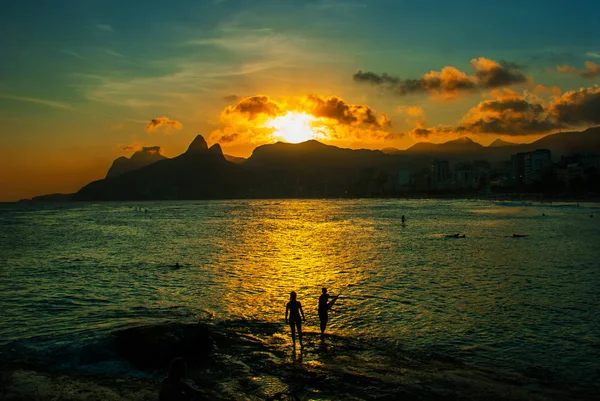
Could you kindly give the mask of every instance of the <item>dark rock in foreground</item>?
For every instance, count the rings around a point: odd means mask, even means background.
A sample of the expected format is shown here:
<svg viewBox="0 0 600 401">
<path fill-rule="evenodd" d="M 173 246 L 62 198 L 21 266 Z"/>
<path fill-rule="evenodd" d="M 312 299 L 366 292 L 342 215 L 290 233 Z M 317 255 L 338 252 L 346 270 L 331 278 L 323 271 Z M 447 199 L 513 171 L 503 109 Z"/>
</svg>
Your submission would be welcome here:
<svg viewBox="0 0 600 401">
<path fill-rule="evenodd" d="M 151 379 L 142 379 L 126 376 L 89 375 L 78 372 L 51 371 L 39 366 L 0 365 L 0 400 L 156 400 L 160 381 L 171 356 L 183 356 L 188 362 L 188 376 L 204 393 L 207 400 L 265 400 L 277 395 L 297 397 L 301 400 L 500 400 L 594 400 L 599 389 L 560 382 L 560 378 L 537 377 L 468 365 L 444 356 L 403 350 L 401 346 L 386 340 L 328 336 L 326 342 L 321 342 L 317 332 L 305 332 L 304 350 L 292 350 L 287 326 L 280 324 L 252 321 L 236 321 L 213 324 L 170 324 L 132 328 L 114 333 L 123 357 L 140 368 L 149 371 L 162 370 Z"/>
<path fill-rule="evenodd" d="M 185 356 L 191 362 L 204 360 L 212 351 L 215 344 L 208 326 L 197 324 L 165 324 L 167 325 L 146 326 L 129 328 L 115 333 L 117 352 L 126 360 L 138 369 L 151 371 L 165 368 L 174 357 Z"/>
</svg>

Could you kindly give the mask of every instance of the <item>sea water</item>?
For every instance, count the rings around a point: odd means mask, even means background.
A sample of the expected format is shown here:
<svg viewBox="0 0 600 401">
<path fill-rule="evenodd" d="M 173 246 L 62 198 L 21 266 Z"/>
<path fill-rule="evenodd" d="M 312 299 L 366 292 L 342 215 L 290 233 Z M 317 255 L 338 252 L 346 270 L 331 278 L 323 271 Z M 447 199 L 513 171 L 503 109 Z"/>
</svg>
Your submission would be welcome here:
<svg viewBox="0 0 600 401">
<path fill-rule="evenodd" d="M 385 339 L 405 349 L 445 355 L 467 363 L 519 372 L 537 369 L 567 380 L 598 382 L 600 374 L 600 209 L 598 204 L 517 204 L 487 201 L 362 199 L 358 200 L 258 200 L 8 204 L 0 205 L 0 351 L 54 355 L 53 349 L 78 349 L 100 341 L 118 328 L 169 321 L 189 322 L 209 316 L 217 320 L 282 322 L 290 291 L 296 291 L 308 319 L 304 330 L 318 332 L 317 305 L 322 286 L 341 296 L 332 310 L 328 332 L 355 338 Z M 465 234 L 465 238 L 447 238 L 456 233 Z"/>
</svg>

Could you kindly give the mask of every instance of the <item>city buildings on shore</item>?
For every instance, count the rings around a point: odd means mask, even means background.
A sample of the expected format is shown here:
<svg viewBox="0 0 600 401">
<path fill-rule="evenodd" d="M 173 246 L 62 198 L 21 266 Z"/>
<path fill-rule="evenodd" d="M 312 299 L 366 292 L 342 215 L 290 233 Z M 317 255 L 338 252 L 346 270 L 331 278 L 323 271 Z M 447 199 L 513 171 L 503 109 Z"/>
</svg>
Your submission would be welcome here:
<svg viewBox="0 0 600 401">
<path fill-rule="evenodd" d="M 584 187 L 591 182 L 596 182 L 600 173 L 600 153 L 576 153 L 561 157 L 560 161 L 553 163 L 551 150 L 545 149 L 537 149 L 533 151 L 516 153 L 508 160 L 493 164 L 485 160 L 467 161 L 460 161 L 452 164 L 449 160 L 439 159 L 432 160 L 429 168 L 414 172 L 404 170 L 398 171 L 397 180 L 398 188 L 404 191 L 455 191 L 474 190 L 489 192 L 491 188 L 516 188 L 525 189 L 529 187 L 538 187 L 544 183 L 569 190 L 578 187 Z"/>
</svg>

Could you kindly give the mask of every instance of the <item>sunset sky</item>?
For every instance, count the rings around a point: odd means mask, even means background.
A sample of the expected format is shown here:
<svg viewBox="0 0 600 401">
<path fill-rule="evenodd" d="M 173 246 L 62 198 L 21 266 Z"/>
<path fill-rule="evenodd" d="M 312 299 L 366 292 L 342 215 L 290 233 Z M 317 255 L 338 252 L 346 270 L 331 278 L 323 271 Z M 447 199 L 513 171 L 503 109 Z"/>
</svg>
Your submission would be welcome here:
<svg viewBox="0 0 600 401">
<path fill-rule="evenodd" d="M 256 146 L 281 140 L 291 142 L 315 138 L 324 143 L 351 148 L 406 148 L 419 141 L 441 142 L 467 135 L 485 145 L 499 137 L 512 142 L 529 142 L 560 130 L 576 130 L 600 124 L 600 1 L 505 1 L 303 0 L 206 0 L 166 1 L 60 0 L 50 1 L 16 0 L 0 4 L 0 201 L 11 201 L 49 193 L 72 193 L 90 181 L 103 178 L 115 157 L 130 155 L 142 146 L 159 146 L 168 158 L 183 153 L 196 134 L 203 134 L 209 145 L 219 142 L 226 154 L 248 157 Z"/>
</svg>

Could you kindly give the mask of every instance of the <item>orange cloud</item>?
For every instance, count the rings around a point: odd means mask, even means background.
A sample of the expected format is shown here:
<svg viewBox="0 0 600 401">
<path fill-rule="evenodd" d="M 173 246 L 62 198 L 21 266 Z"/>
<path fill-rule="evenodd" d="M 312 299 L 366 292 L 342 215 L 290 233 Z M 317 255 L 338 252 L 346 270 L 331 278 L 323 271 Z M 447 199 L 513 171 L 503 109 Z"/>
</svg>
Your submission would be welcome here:
<svg viewBox="0 0 600 401">
<path fill-rule="evenodd" d="M 342 140 L 350 138 L 357 140 L 389 140 L 392 134 L 387 131 L 391 126 L 391 120 L 385 115 L 377 112 L 367 105 L 351 104 L 336 96 L 325 97 L 319 95 L 312 94 L 287 98 L 282 101 L 276 101 L 263 94 L 242 99 L 234 106 L 227 106 L 220 114 L 222 127 L 211 132 L 211 139 L 222 144 L 243 143 L 263 144 L 273 142 L 278 136 L 278 124 L 273 124 L 273 119 L 282 117 L 295 119 L 309 125 L 305 130 L 314 132 L 314 137 L 325 142 L 329 140 Z M 303 115 L 311 118 L 297 118 Z"/>
<path fill-rule="evenodd" d="M 462 121 L 461 127 L 471 132 L 485 134 L 522 135 L 546 133 L 561 126 L 556 122 L 551 120 L 543 106 L 539 103 L 529 101 L 523 96 L 509 89 L 499 90 L 491 92 L 495 99 L 480 102 L 476 107 L 471 108 Z"/>
<path fill-rule="evenodd" d="M 539 84 L 531 91 L 536 94 L 544 94 L 559 95 L 562 93 L 562 89 L 557 86 L 550 86 L 550 87 Z"/>
<path fill-rule="evenodd" d="M 348 104 L 338 97 L 334 96 L 327 98 L 317 95 L 307 95 L 301 99 L 300 98 L 298 111 L 302 111 L 317 117 L 322 117 L 334 120 L 339 124 L 356 125 L 363 125 L 381 128 L 392 125 L 386 115 L 382 114 L 378 116 L 376 111 L 366 105 L 362 105 Z"/>
<path fill-rule="evenodd" d="M 549 107 L 549 112 L 557 122 L 571 125 L 592 124 L 600 124 L 600 87 L 595 86 L 590 88 L 582 88 L 577 91 L 566 92 L 562 96 L 555 98 Z"/>
<path fill-rule="evenodd" d="M 483 57 L 471 60 L 470 64 L 474 71 L 474 75 L 469 75 L 452 66 L 445 66 L 439 71 L 431 71 L 419 78 L 413 79 L 402 79 L 385 73 L 381 74 L 359 71 L 353 75 L 354 81 L 360 83 L 368 83 L 390 91 L 401 96 L 416 93 L 428 93 L 448 99 L 453 99 L 465 92 L 470 92 L 480 89 L 491 89 L 526 83 L 530 81 L 517 65 L 503 61 L 498 62 Z"/>
<path fill-rule="evenodd" d="M 167 117 L 163 116 L 164 117 L 153 118 L 146 126 L 146 131 L 149 133 L 153 131 L 162 127 L 166 127 L 169 129 L 173 128 L 178 129 L 182 129 L 182 124 L 176 120 L 172 120 Z"/>
<path fill-rule="evenodd" d="M 401 106 L 397 108 L 397 113 L 404 114 L 408 117 L 405 120 L 406 123 L 413 124 L 418 128 L 423 128 L 426 124 L 426 117 L 425 112 L 422 107 L 418 106 Z"/>
<path fill-rule="evenodd" d="M 254 120 L 260 115 L 265 115 L 273 117 L 281 114 L 282 110 L 278 104 L 267 96 L 259 95 L 241 99 L 234 107 L 227 106 L 222 114 L 226 116 L 235 114 L 244 116 L 249 120 Z"/>
<path fill-rule="evenodd" d="M 578 69 L 575 67 L 567 65 L 558 66 L 556 67 L 557 71 L 563 73 L 583 77 L 581 78 L 591 79 L 595 78 L 600 75 L 600 64 L 597 64 L 591 61 L 587 61 L 583 64 L 585 65 L 585 69 Z"/>
<path fill-rule="evenodd" d="M 474 68 L 476 76 L 478 80 L 478 85 L 483 88 L 498 88 L 529 82 L 527 76 L 521 71 L 517 65 L 503 61 L 499 62 L 483 57 L 471 60 L 470 64 Z"/>
</svg>

